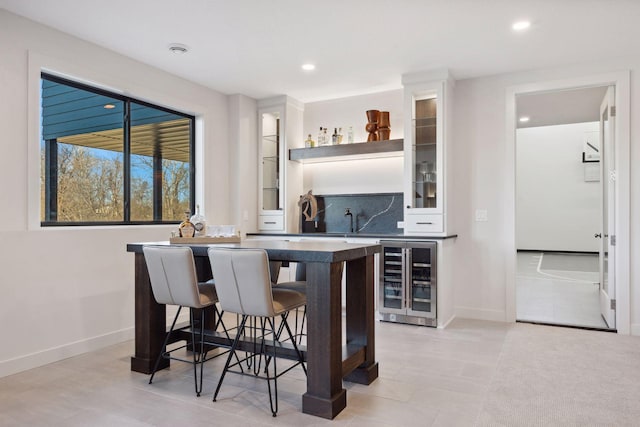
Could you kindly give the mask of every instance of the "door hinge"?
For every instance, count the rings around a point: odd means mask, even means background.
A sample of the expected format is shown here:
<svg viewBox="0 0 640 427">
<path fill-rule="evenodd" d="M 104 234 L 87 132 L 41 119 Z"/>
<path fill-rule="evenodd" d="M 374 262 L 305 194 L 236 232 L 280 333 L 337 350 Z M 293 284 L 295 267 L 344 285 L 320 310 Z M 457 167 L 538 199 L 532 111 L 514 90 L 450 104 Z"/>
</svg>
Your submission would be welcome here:
<svg viewBox="0 0 640 427">
<path fill-rule="evenodd" d="M 615 117 L 616 115 L 616 108 L 615 106 L 611 106 L 610 109 L 610 115 L 611 117 Z"/>
<path fill-rule="evenodd" d="M 610 245 L 612 246 L 616 246 L 616 236 L 614 235 L 612 235 L 609 237 L 610 241 Z"/>
<path fill-rule="evenodd" d="M 616 310 L 616 299 L 611 299 L 610 302 L 610 309 L 612 310 Z"/>
</svg>

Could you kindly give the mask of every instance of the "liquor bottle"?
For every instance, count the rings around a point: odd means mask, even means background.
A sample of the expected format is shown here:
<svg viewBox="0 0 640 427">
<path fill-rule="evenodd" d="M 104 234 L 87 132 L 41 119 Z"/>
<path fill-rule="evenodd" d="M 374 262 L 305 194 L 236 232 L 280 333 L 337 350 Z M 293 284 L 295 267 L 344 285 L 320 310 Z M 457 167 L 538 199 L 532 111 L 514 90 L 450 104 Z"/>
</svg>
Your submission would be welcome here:
<svg viewBox="0 0 640 427">
<path fill-rule="evenodd" d="M 200 213 L 199 209 L 199 205 L 196 205 L 196 212 L 190 219 L 190 221 L 193 225 L 195 229 L 194 237 L 201 237 L 206 236 L 207 228 L 206 222 L 206 218 L 202 215 Z"/>
<path fill-rule="evenodd" d="M 317 141 L 319 146 L 320 146 L 324 145 L 323 136 L 323 129 L 321 126 L 318 135 Z"/>
<path fill-rule="evenodd" d="M 338 135 L 337 128 L 334 128 L 334 132 L 331 137 L 332 145 L 337 145 L 338 143 Z"/>
<path fill-rule="evenodd" d="M 194 237 L 195 233 L 195 228 L 193 224 L 191 222 L 189 218 L 190 218 L 190 213 L 189 211 L 185 211 L 185 220 L 179 225 L 179 229 L 180 237 L 189 238 L 190 238 Z"/>
<path fill-rule="evenodd" d="M 306 148 L 310 148 L 315 147 L 315 141 L 313 141 L 312 136 L 311 134 L 308 134 L 308 137 L 306 141 L 305 139 L 305 146 Z"/>
<path fill-rule="evenodd" d="M 352 144 L 354 143 L 354 139 L 353 128 L 352 126 L 349 126 L 347 133 L 347 142 L 348 144 Z"/>
<path fill-rule="evenodd" d="M 338 128 L 337 142 L 338 144 L 342 144 L 343 140 L 343 137 L 342 128 Z"/>
<path fill-rule="evenodd" d="M 330 145 L 330 138 L 328 134 L 327 133 L 327 128 L 323 128 L 323 145 Z"/>
</svg>

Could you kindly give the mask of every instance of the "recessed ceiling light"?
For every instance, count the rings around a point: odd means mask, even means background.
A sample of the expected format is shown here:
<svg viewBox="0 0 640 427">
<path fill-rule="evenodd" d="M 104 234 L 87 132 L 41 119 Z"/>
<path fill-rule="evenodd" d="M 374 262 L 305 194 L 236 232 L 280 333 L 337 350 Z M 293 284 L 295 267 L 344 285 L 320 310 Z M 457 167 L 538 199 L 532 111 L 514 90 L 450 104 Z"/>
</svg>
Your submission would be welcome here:
<svg viewBox="0 0 640 427">
<path fill-rule="evenodd" d="M 114 109 L 115 107 L 115 105 L 113 104 L 105 104 L 103 108 L 108 109 Z"/>
<path fill-rule="evenodd" d="M 315 65 L 310 63 L 307 63 L 302 65 L 302 69 L 306 71 L 311 71 L 315 69 Z"/>
<path fill-rule="evenodd" d="M 523 116 L 519 118 L 519 122 L 524 123 L 526 123 L 530 121 L 530 117 L 526 116 Z"/>
<path fill-rule="evenodd" d="M 529 21 L 519 21 L 517 22 L 516 22 L 512 25 L 512 29 L 515 31 L 523 31 L 531 27 L 531 22 Z"/>
<path fill-rule="evenodd" d="M 169 45 L 169 51 L 175 54 L 183 54 L 187 53 L 189 49 L 186 45 L 176 43 L 172 43 L 174 44 Z"/>
</svg>

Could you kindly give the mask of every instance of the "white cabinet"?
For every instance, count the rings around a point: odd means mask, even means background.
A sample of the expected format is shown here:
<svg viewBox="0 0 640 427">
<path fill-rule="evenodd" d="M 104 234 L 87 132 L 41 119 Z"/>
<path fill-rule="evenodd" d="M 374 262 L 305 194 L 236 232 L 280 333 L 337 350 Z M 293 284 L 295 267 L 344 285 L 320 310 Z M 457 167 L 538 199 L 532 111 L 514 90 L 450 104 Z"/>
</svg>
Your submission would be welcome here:
<svg viewBox="0 0 640 427">
<path fill-rule="evenodd" d="M 451 180 L 451 169 L 447 161 L 448 142 L 451 138 L 451 128 L 450 124 L 453 83 L 445 70 L 434 73 L 403 75 L 405 124 L 404 169 L 405 234 L 445 234 L 450 231 L 448 215 L 450 211 L 448 193 Z"/>
<path fill-rule="evenodd" d="M 258 101 L 258 157 L 259 161 L 258 168 L 258 199 L 259 207 L 258 230 L 263 231 L 296 231 L 297 224 L 296 215 L 298 198 L 302 191 L 302 168 L 298 163 L 290 162 L 286 155 L 289 149 L 303 146 L 302 131 L 302 115 L 303 107 L 301 103 L 287 96 L 282 96 Z"/>
</svg>

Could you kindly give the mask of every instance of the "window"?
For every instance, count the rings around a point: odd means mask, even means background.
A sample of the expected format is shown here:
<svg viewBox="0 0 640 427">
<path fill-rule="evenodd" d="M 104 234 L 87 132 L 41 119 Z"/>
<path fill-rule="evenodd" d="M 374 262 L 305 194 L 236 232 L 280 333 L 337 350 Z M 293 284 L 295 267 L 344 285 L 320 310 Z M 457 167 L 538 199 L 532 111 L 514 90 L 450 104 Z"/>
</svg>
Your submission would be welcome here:
<svg viewBox="0 0 640 427">
<path fill-rule="evenodd" d="M 194 211 L 194 117 L 181 113 L 43 73 L 41 77 L 41 167 L 41 225 L 69 225 L 175 223 L 183 220 L 185 211 Z"/>
</svg>

